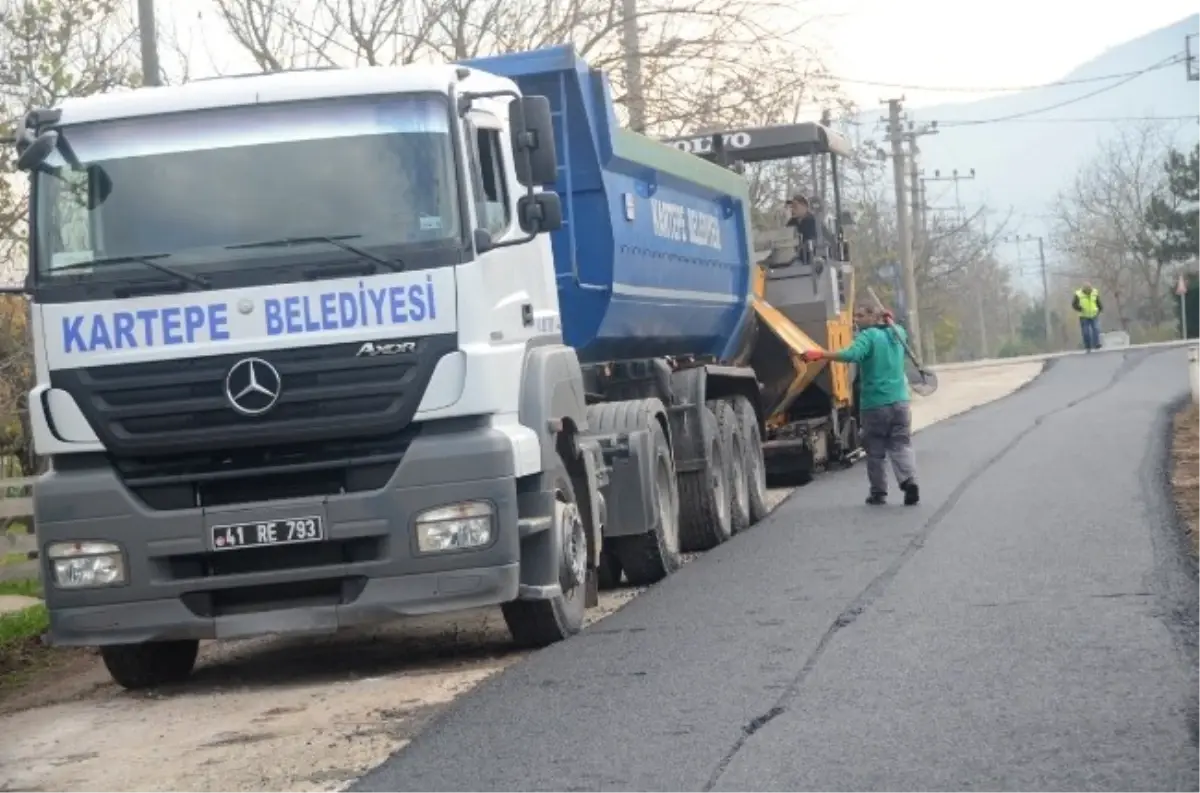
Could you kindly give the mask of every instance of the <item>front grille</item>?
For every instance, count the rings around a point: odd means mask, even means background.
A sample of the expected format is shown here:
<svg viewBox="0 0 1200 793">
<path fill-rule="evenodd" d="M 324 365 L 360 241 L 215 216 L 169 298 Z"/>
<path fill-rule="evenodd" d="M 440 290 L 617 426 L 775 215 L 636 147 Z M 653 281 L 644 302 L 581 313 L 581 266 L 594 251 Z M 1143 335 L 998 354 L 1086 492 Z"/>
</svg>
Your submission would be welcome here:
<svg viewBox="0 0 1200 793">
<path fill-rule="evenodd" d="M 226 452 L 237 449 L 256 449 L 267 452 L 279 444 L 295 445 L 365 435 L 388 435 L 402 430 L 411 420 L 439 359 L 457 347 L 455 334 L 420 338 L 411 353 L 365 357 L 355 356 L 363 342 L 55 371 L 51 375 L 51 384 L 70 393 L 115 461 L 159 458 L 158 467 L 169 469 L 173 458 L 183 459 L 200 452 Z M 259 416 L 245 416 L 232 409 L 225 392 L 226 378 L 232 366 L 249 357 L 261 357 L 277 369 L 281 378 L 278 403 Z"/>
<path fill-rule="evenodd" d="M 271 444 L 259 448 L 182 454 L 166 457 L 124 457 L 109 455 L 114 469 L 130 491 L 149 507 L 156 510 L 175 510 L 370 491 L 385 487 L 418 431 L 420 426 L 410 425 L 399 432 L 311 442 Z"/>
</svg>

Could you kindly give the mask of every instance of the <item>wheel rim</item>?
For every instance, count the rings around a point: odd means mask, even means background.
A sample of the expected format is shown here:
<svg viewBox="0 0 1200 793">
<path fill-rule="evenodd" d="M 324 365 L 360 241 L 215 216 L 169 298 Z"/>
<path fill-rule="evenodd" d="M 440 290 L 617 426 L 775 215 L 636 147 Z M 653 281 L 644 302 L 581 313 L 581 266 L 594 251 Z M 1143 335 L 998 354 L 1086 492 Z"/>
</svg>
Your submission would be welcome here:
<svg viewBox="0 0 1200 793">
<path fill-rule="evenodd" d="M 748 514 L 748 497 L 749 485 L 746 473 L 745 464 L 740 443 L 735 439 L 733 448 L 732 471 L 733 480 L 732 484 L 734 500 L 741 515 Z"/>
<path fill-rule="evenodd" d="M 679 552 L 678 524 L 675 513 L 675 507 L 672 497 L 673 474 L 666 459 L 661 456 L 657 459 L 656 472 L 656 491 L 661 529 L 660 533 L 665 547 L 672 555 Z"/>
<path fill-rule="evenodd" d="M 563 560 L 561 579 L 564 592 L 569 592 L 583 584 L 586 578 L 587 548 L 587 540 L 579 510 L 575 504 L 561 501 L 556 502 L 556 515 L 562 538 Z"/>
<path fill-rule="evenodd" d="M 711 483 L 716 501 L 718 517 L 723 527 L 729 525 L 729 519 L 730 503 L 728 495 L 728 484 L 726 480 L 726 467 L 724 463 L 720 444 L 714 443 L 712 451 L 711 468 L 712 472 Z"/>
</svg>

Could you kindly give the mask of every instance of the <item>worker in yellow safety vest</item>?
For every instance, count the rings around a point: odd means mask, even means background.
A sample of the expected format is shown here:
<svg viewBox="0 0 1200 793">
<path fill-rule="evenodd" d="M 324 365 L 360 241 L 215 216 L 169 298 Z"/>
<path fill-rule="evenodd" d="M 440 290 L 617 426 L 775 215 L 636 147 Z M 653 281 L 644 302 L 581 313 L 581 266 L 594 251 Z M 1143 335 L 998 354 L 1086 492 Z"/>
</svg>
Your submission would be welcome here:
<svg viewBox="0 0 1200 793">
<path fill-rule="evenodd" d="M 1086 283 L 1075 292 L 1072 303 L 1072 308 L 1078 313 L 1084 348 L 1090 353 L 1093 349 L 1100 349 L 1099 315 L 1103 309 L 1098 291 L 1094 289 L 1090 283 Z"/>
</svg>

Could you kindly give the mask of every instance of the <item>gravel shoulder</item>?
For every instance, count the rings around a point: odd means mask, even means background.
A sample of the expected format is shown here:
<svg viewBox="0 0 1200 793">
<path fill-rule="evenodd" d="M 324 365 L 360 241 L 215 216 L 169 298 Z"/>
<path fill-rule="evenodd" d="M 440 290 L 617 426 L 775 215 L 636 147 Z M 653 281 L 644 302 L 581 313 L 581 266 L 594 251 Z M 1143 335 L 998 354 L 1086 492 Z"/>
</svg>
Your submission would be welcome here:
<svg viewBox="0 0 1200 793">
<path fill-rule="evenodd" d="M 131 695 L 112 684 L 93 653 L 76 653 L 34 684 L 0 702 L 0 790 L 338 790 L 401 749 L 448 703 L 529 654 L 512 650 L 498 610 L 483 610 L 420 620 L 317 640 L 263 639 L 204 646 L 196 676 L 184 686 L 147 695 Z M 1040 361 L 941 372 L 938 394 L 914 403 L 914 426 L 919 430 L 1021 389 L 1036 377 L 1044 364 Z M 607 618 L 645 591 L 629 588 L 602 594 L 602 606 L 589 614 L 590 623 Z M 771 491 L 772 504 L 780 504 L 792 490 Z M 822 476 L 803 491 L 820 489 Z"/>
</svg>

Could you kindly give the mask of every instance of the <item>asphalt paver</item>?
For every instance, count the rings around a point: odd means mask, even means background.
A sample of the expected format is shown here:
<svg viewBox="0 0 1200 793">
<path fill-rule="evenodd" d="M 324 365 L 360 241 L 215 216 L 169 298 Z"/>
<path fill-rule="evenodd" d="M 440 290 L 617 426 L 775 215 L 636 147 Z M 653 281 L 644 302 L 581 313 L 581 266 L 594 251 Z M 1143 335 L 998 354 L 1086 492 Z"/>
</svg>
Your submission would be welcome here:
<svg viewBox="0 0 1200 793">
<path fill-rule="evenodd" d="M 796 492 L 765 521 L 700 558 L 583 634 L 535 654 L 462 698 L 404 749 L 355 784 L 359 790 L 1197 790 L 1196 569 L 1183 549 L 1165 482 L 1169 414 L 1188 389 L 1186 351 L 1133 349 L 1060 359 L 1029 385 L 1008 397 L 930 427 L 915 437 L 923 496 L 920 506 L 867 507 L 864 467 L 824 474 Z"/>
</svg>

